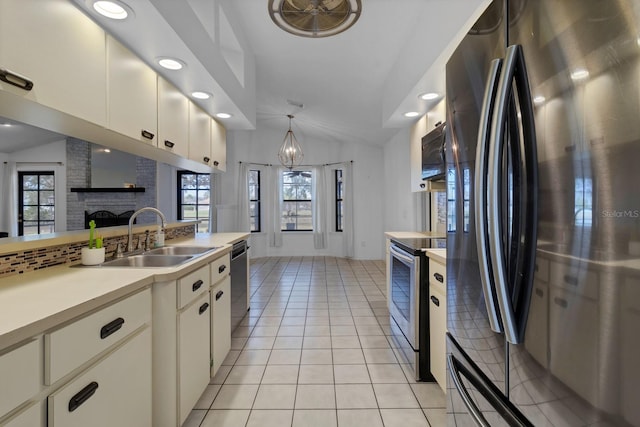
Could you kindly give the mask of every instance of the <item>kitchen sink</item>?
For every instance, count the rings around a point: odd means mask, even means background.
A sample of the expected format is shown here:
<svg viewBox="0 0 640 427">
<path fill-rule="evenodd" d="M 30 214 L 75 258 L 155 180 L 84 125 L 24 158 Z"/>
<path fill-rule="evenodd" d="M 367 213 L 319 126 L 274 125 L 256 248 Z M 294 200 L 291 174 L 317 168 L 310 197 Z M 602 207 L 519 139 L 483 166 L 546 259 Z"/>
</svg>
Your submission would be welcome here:
<svg viewBox="0 0 640 427">
<path fill-rule="evenodd" d="M 218 247 L 211 247 L 189 246 L 163 246 L 165 247 L 156 248 L 149 251 L 145 252 L 145 254 L 152 255 L 199 255 L 220 248 Z"/>
<path fill-rule="evenodd" d="M 135 255 L 121 258 L 117 258 L 103 263 L 99 266 L 106 267 L 135 267 L 140 268 L 163 267 L 171 267 L 176 266 L 191 260 L 196 256 L 192 255 L 159 255 L 146 254 L 142 255 Z"/>
</svg>

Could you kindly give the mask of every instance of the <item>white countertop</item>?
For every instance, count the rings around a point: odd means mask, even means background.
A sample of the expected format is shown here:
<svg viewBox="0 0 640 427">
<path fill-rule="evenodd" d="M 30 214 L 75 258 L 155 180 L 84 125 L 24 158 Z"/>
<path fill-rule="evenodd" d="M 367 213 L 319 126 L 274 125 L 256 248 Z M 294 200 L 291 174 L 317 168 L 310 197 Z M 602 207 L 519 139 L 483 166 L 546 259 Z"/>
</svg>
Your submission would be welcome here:
<svg viewBox="0 0 640 427">
<path fill-rule="evenodd" d="M 424 238 L 441 239 L 446 238 L 446 234 L 441 232 L 421 231 L 388 231 L 384 233 L 386 238 L 399 238 L 397 239 L 406 238 Z"/>
<path fill-rule="evenodd" d="M 159 281 L 175 280 L 179 277 L 206 264 L 222 255 L 231 251 L 231 244 L 247 238 L 250 233 L 217 233 L 213 234 L 197 234 L 195 238 L 176 239 L 167 241 L 167 245 L 221 246 L 217 250 L 176 267 L 166 268 L 96 267 L 81 267 L 65 265 L 7 277 L 0 279 L 0 350 L 44 332 L 62 323 L 130 294 Z"/>
<path fill-rule="evenodd" d="M 426 256 L 442 264 L 446 264 L 446 248 L 435 248 L 431 249 L 424 249 Z"/>
</svg>

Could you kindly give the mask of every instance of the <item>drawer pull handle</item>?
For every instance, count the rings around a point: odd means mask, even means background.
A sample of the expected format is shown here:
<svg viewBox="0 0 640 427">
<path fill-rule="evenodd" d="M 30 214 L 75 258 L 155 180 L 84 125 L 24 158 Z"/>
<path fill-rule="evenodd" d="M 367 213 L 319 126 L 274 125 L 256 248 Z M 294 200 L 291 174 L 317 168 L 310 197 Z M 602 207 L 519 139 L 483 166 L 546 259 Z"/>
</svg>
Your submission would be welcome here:
<svg viewBox="0 0 640 427">
<path fill-rule="evenodd" d="M 544 295 L 544 291 L 542 289 L 536 288 L 535 291 L 536 295 L 540 297 L 543 297 Z"/>
<path fill-rule="evenodd" d="M 440 306 L 439 299 L 437 297 L 433 296 L 430 297 L 430 298 L 433 303 L 437 306 L 439 307 Z"/>
<path fill-rule="evenodd" d="M 578 285 L 578 278 L 574 276 L 568 275 L 564 275 L 564 278 L 563 278 L 566 283 L 571 285 L 576 286 Z"/>
<path fill-rule="evenodd" d="M 175 144 L 175 143 L 169 140 L 165 140 L 164 143 L 165 146 L 169 148 L 173 148 Z"/>
<path fill-rule="evenodd" d="M 440 273 L 435 273 L 434 276 L 436 280 L 442 283 L 444 282 L 444 278 L 443 275 L 439 274 Z"/>
<path fill-rule="evenodd" d="M 201 315 L 208 309 L 209 305 L 208 303 L 205 303 L 201 305 L 199 309 L 199 315 Z"/>
<path fill-rule="evenodd" d="M 555 299 L 554 297 L 554 302 L 558 305 L 564 308 L 567 308 L 568 306 L 568 302 L 564 299 L 556 297 Z"/>
<path fill-rule="evenodd" d="M 217 292 L 215 297 L 216 301 L 220 299 L 223 295 L 224 292 L 223 291 L 219 291 Z"/>
<path fill-rule="evenodd" d="M 218 161 L 214 161 L 213 164 L 213 165 L 217 167 L 218 165 L 219 167 L 219 162 Z"/>
<path fill-rule="evenodd" d="M 120 317 L 116 319 L 103 326 L 100 331 L 100 335 L 101 339 L 104 339 L 111 335 L 117 331 L 122 327 L 125 322 L 126 321 L 122 318 Z"/>
<path fill-rule="evenodd" d="M 208 164 L 210 160 L 210 158 L 205 156 L 204 158 L 203 156 L 203 160 L 205 164 L 206 163 Z"/>
<path fill-rule="evenodd" d="M 197 281 L 193 283 L 192 287 L 192 291 L 194 292 L 196 291 L 202 286 L 203 282 L 202 280 L 197 280 Z"/>
<path fill-rule="evenodd" d="M 147 130 L 143 129 L 141 131 L 141 136 L 146 139 L 151 140 L 156 136 L 151 132 Z"/>
<path fill-rule="evenodd" d="M 69 412 L 73 412 L 84 403 L 91 397 L 92 397 L 98 388 L 99 387 L 98 383 L 94 381 L 89 384 L 85 387 L 79 392 L 71 398 L 69 402 L 68 407 Z"/>
<path fill-rule="evenodd" d="M 226 264 L 225 266 L 224 264 L 220 266 L 218 270 L 219 274 L 223 273 L 226 269 Z"/>
<path fill-rule="evenodd" d="M 3 68 L 0 68 L 0 80 L 12 85 L 20 88 L 29 92 L 34 86 L 33 82 L 26 77 L 20 75 Z"/>
</svg>

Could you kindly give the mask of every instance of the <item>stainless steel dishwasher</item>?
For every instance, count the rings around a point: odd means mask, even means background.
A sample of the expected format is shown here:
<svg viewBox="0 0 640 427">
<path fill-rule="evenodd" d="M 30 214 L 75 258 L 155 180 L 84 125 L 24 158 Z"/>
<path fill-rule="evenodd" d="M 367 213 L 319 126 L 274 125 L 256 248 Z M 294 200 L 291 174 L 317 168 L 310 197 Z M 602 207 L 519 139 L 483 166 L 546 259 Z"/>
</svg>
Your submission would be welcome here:
<svg viewBox="0 0 640 427">
<path fill-rule="evenodd" d="M 232 333 L 240 323 L 246 314 L 249 308 L 248 303 L 248 248 L 246 239 L 233 244 L 231 256 L 231 270 L 230 274 L 231 280 L 231 329 Z"/>
</svg>

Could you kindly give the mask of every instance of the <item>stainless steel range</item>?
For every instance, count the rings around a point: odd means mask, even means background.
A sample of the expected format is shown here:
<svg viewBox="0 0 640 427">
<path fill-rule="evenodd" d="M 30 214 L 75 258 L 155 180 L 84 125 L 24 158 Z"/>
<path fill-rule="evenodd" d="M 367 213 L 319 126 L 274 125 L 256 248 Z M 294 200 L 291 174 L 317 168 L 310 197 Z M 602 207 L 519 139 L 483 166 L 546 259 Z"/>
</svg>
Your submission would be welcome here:
<svg viewBox="0 0 640 427">
<path fill-rule="evenodd" d="M 423 239 L 391 239 L 389 258 L 389 274 L 390 288 L 389 308 L 391 320 L 392 339 L 399 351 L 404 363 L 411 365 L 416 379 L 420 381 L 436 381 L 430 372 L 429 349 L 429 307 L 428 276 L 428 260 L 423 249 L 437 246 L 434 240 L 427 238 Z"/>
</svg>

